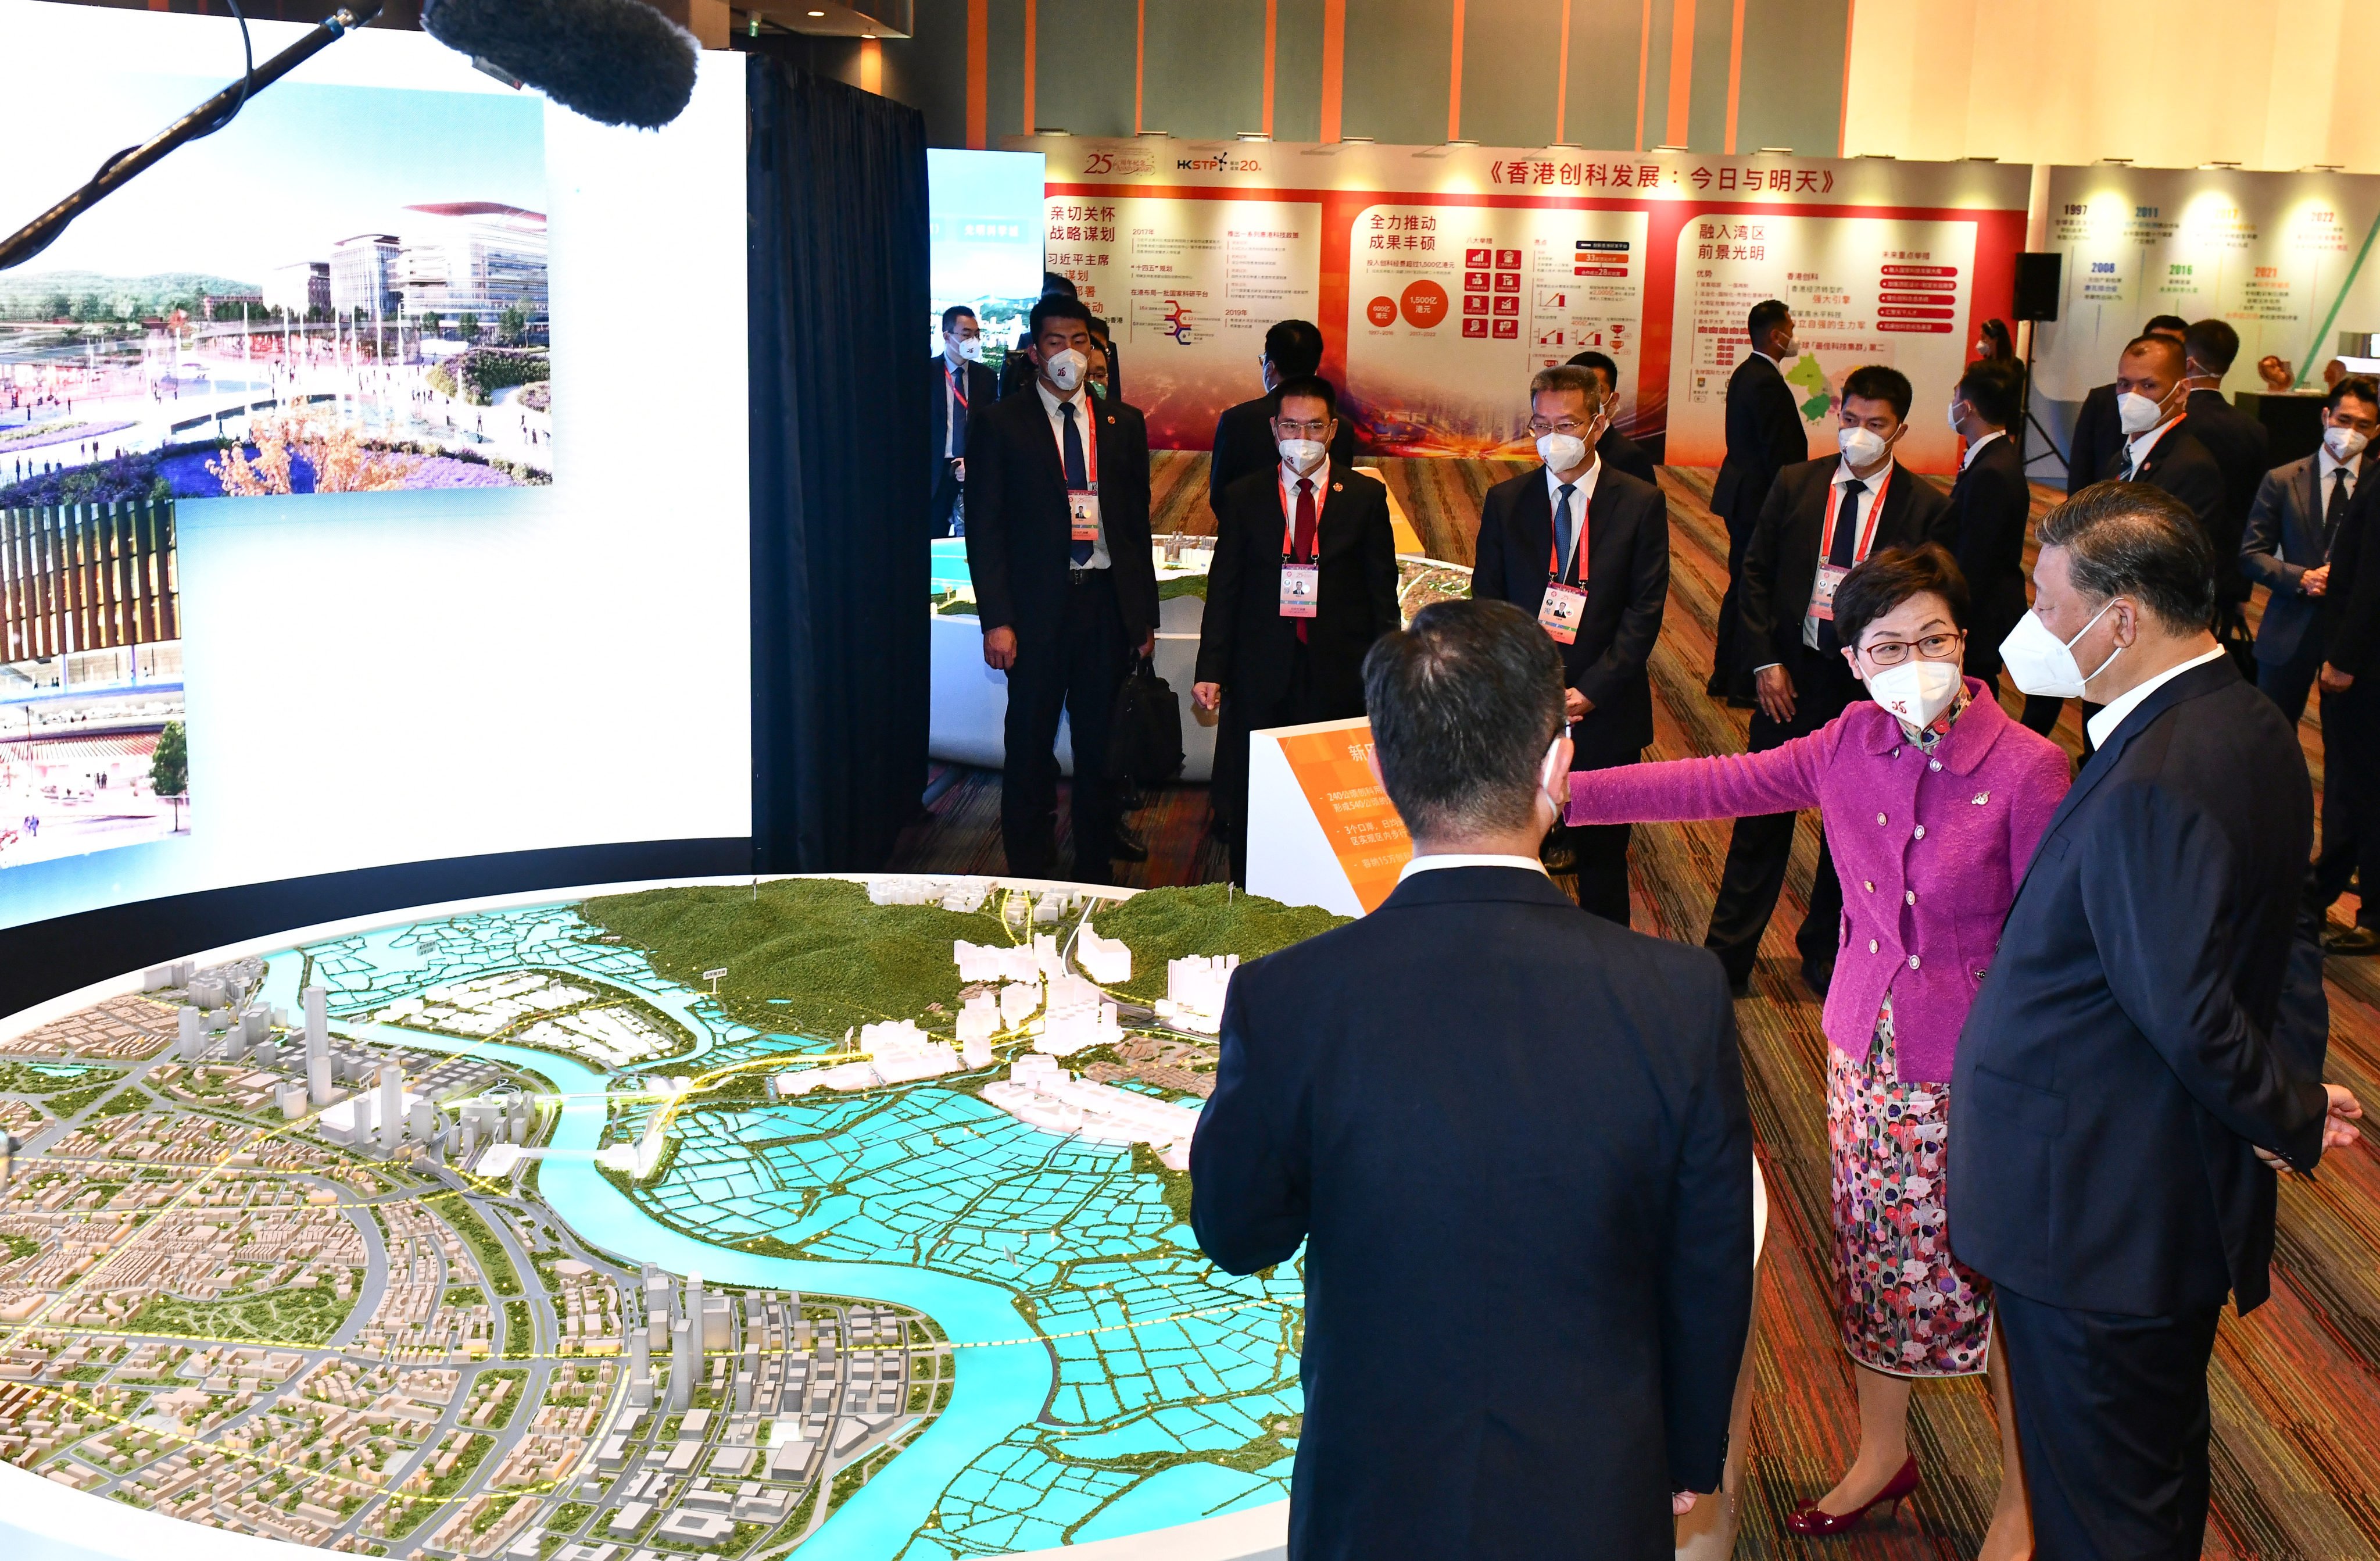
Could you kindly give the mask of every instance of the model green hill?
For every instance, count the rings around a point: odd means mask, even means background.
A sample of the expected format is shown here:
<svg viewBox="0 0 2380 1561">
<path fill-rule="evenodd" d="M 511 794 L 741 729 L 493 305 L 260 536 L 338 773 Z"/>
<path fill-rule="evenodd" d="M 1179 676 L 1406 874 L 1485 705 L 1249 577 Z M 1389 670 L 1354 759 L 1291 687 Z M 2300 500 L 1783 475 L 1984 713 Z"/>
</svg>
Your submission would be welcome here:
<svg viewBox="0 0 2380 1561">
<path fill-rule="evenodd" d="M 997 896 L 979 913 L 959 914 L 933 906 L 873 906 L 863 884 L 834 879 L 790 879 L 758 885 L 672 888 L 591 899 L 579 909 L 585 921 L 645 949 L 658 974 L 698 990 L 709 990 L 701 972 L 724 967 L 718 1000 L 730 1018 L 761 1031 L 837 1038 L 855 1025 L 910 1018 L 946 1031 L 952 1018 L 926 1014 L 930 1004 L 954 1016 L 960 989 L 951 948 L 957 938 L 988 945 L 1012 941 L 997 918 Z M 1150 890 L 1094 915 L 1100 934 L 1123 940 L 1135 952 L 1135 979 L 1119 989 L 1126 995 L 1151 1000 L 1166 991 L 1166 960 L 1193 954 L 1260 957 L 1342 922 L 1343 917 L 1208 886 Z"/>
</svg>

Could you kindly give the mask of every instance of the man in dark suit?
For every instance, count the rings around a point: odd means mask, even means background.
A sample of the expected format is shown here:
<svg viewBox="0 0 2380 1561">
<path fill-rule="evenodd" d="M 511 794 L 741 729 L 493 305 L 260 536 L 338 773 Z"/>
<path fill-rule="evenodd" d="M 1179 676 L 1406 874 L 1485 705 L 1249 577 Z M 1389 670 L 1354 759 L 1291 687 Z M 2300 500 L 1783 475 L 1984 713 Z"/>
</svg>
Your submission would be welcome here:
<svg viewBox="0 0 2380 1561">
<path fill-rule="evenodd" d="M 1035 384 L 973 420 L 966 456 L 969 465 L 967 554 L 990 666 L 1008 672 L 1001 823 L 1009 872 L 1026 877 L 1055 876 L 1056 730 L 1062 711 L 1070 726 L 1074 765 L 1072 806 L 1075 879 L 1108 883 L 1118 807 L 1105 762 L 1112 707 L 1129 653 L 1148 654 L 1153 644 L 1158 605 L 1148 525 L 1149 481 L 1146 426 L 1138 411 L 1119 402 L 1094 403 L 1086 387 L 1090 338 L 1087 309 L 1070 297 L 1051 296 L 1038 302 L 1030 317 Z"/>
<path fill-rule="evenodd" d="M 2022 458 L 2005 432 L 2022 412 L 2022 369 L 2009 360 L 1986 359 L 1970 362 L 1956 385 L 1949 412 L 1952 428 L 1967 444 L 1949 499 L 1955 520 L 1954 551 L 1969 588 L 1971 606 L 1964 672 L 1998 689 L 1999 644 L 2028 607 L 2022 554 L 2030 522 L 2031 494 Z"/>
<path fill-rule="evenodd" d="M 2380 432 L 2380 384 L 2366 376 L 2350 376 L 2332 387 L 2325 401 L 2322 443 L 2313 456 L 2275 469 L 2264 477 L 2249 514 L 2239 561 L 2248 580 L 2267 587 L 2268 594 L 2255 641 L 2258 687 L 2272 697 L 2293 727 L 2298 724 L 2324 658 L 2324 638 L 2317 622 L 2332 576 L 2330 557 L 2340 525 L 2374 460 L 2368 442 Z"/>
<path fill-rule="evenodd" d="M 1290 1561 L 1439 1561 L 1451 1557 L 1586 1556 L 1669 1561 L 1677 1516 L 1718 1483 L 1752 1299 L 1751 1139 L 1731 1009 L 1721 976 L 1706 954 L 1582 917 L 1538 867 L 1536 845 L 1566 799 L 1561 669 L 1548 637 L 1507 603 L 1436 603 L 1374 648 L 1365 668 L 1376 765 L 1415 851 L 1396 890 L 1370 915 L 1237 970 L 1225 1000 L 1216 1090 L 1199 1116 L 1191 1152 L 1192 1222 L 1205 1253 L 1232 1274 L 1287 1262 L 1305 1247 L 1304 1419 L 1291 1492 Z M 1493 1329 L 1436 1329 L 1427 1321 L 1451 1281 Z"/>
<path fill-rule="evenodd" d="M 2100 480 L 2107 465 L 2125 441 L 2118 412 L 2119 386 L 2110 383 L 2089 390 L 2078 412 L 2068 457 L 2068 492 L 2070 495 Z M 2187 323 L 2173 315 L 2154 315 L 2143 328 L 2143 335 L 2163 335 L 2180 343 L 2188 329 Z"/>
<path fill-rule="evenodd" d="M 1363 715 L 1362 664 L 1373 641 L 1400 624 L 1399 579 L 1386 486 L 1328 457 L 1337 423 L 1335 394 L 1327 381 L 1309 375 L 1285 381 L 1274 396 L 1279 409 L 1271 424 L 1279 457 L 1273 467 L 1242 477 L 1224 497 L 1208 579 L 1193 693 L 1200 708 L 1221 711 L 1211 793 L 1231 852 L 1233 882 L 1245 883 L 1249 733 L 1258 729 Z"/>
<path fill-rule="evenodd" d="M 1715 633 L 1714 667 L 1706 688 L 1712 697 L 1750 700 L 1751 656 L 1757 648 L 1742 642 L 1740 607 L 1746 552 L 1774 482 L 1783 470 L 1812 458 L 1807 433 L 1795 395 L 1782 377 L 1782 360 L 1795 355 L 1792 321 L 1785 303 L 1770 299 L 1754 306 L 1748 316 L 1750 350 L 1730 374 L 1725 409 L 1726 452 L 1713 488 L 1712 509 L 1727 525 L 1730 542 L 1728 586 L 1718 609 Z"/>
<path fill-rule="evenodd" d="M 1588 370 L 1598 378 L 1600 396 L 1607 413 L 1607 427 L 1594 448 L 1600 463 L 1658 488 L 1654 463 L 1642 446 L 1621 432 L 1609 418 L 1616 416 L 1618 369 L 1616 361 L 1602 352 L 1590 350 L 1578 353 L 1567 360 L 1569 365 Z"/>
<path fill-rule="evenodd" d="M 2196 1558 L 2209 1495 L 2207 1365 L 2226 1294 L 2244 1311 L 2265 1299 L 2277 1198 L 2271 1161 L 2311 1174 L 2325 1145 L 2352 1141 L 2353 1096 L 2320 1083 L 2325 1027 L 2317 956 L 2298 933 L 2312 804 L 2296 738 L 2266 699 L 2241 680 L 2208 629 L 2214 565 L 2195 517 L 2168 494 L 2107 484 L 2070 500 L 2040 526 L 2034 647 L 2010 662 L 2020 680 L 2080 680 L 2097 701 L 2095 752 L 2054 815 L 2016 898 L 1957 1050 L 1950 1109 L 1949 1232 L 1958 1258 L 1992 1280 L 2010 1366 L 2037 1554 L 2046 1557 Z"/>
<path fill-rule="evenodd" d="M 2184 337 L 2188 431 L 2213 457 L 2223 477 L 2224 497 L 2215 518 L 2213 537 L 2216 575 L 2216 633 L 2248 678 L 2256 677 L 2252 637 L 2242 610 L 2252 590 L 2240 561 L 2240 541 L 2257 492 L 2271 465 L 2269 434 L 2262 422 L 2235 408 L 2219 388 L 2239 350 L 2239 333 L 2224 320 L 2211 318 L 2190 324 Z"/>
<path fill-rule="evenodd" d="M 1266 395 L 1227 409 L 1220 415 L 1210 445 L 1209 507 L 1220 521 L 1225 495 L 1233 484 L 1252 474 L 1275 468 L 1280 460 L 1271 426 L 1274 410 L 1273 393 L 1283 382 L 1318 375 L 1325 351 L 1325 339 L 1318 327 L 1304 320 L 1282 320 L 1269 328 L 1259 366 Z M 1352 468 L 1355 455 L 1351 423 L 1338 419 L 1328 454 L 1335 466 Z"/>
<path fill-rule="evenodd" d="M 1027 330 L 1019 335 L 1014 347 L 1003 360 L 999 396 L 1004 398 L 1027 389 L 1034 382 L 1037 372 L 1032 354 L 1033 334 L 1028 323 Z M 1072 300 L 1077 299 L 1077 290 L 1074 282 L 1062 274 L 1045 271 L 1042 298 L 1061 297 Z"/>
<path fill-rule="evenodd" d="M 965 453 L 968 419 L 973 412 L 988 411 L 997 397 L 997 380 L 983 363 L 979 323 L 974 312 L 965 305 L 953 305 L 942 316 L 943 353 L 935 359 L 931 420 L 933 463 L 931 536 L 952 535 L 953 512 L 958 509 L 965 482 Z"/>
<path fill-rule="evenodd" d="M 1475 597 L 1507 601 L 1545 624 L 1548 592 L 1585 593 L 1580 612 L 1547 628 L 1562 659 L 1573 769 L 1593 770 L 1635 762 L 1654 737 L 1647 663 L 1661 626 L 1669 580 L 1670 551 L 1666 505 L 1658 489 L 1603 462 L 1597 433 L 1609 422 L 1609 398 L 1591 370 L 1566 365 L 1541 371 L 1531 383 L 1531 425 L 1544 466 L 1493 486 L 1485 496 L 1473 577 Z M 1548 840 L 1566 849 L 1576 871 L 1580 907 L 1625 926 L 1630 921 L 1628 859 L 1631 825 L 1560 826 Z"/>
<path fill-rule="evenodd" d="M 2325 747 L 2322 849 L 2313 872 L 2311 905 L 2325 914 L 2354 880 L 2360 880 L 2361 904 L 2354 927 L 2324 929 L 2324 947 L 2332 954 L 2365 957 L 2380 952 L 2380 487 L 2360 486 L 2329 551 L 2325 589 L 2318 599 L 2320 615 L 2313 635 L 2322 645 L 2320 716 Z M 2356 382 L 2350 376 L 2333 391 Z"/>
<path fill-rule="evenodd" d="M 1840 455 L 1788 468 L 1772 486 L 1745 554 L 1740 616 L 1746 659 L 1754 664 L 1758 706 L 1750 723 L 1749 751 L 1764 751 L 1821 728 L 1864 693 L 1841 654 L 1832 620 L 1832 591 L 1844 574 L 1876 550 L 1955 542 L 1955 515 L 1941 491 L 1899 467 L 1891 453 L 1904 433 L 1913 393 L 1906 377 L 1888 367 L 1868 365 L 1854 370 L 1844 381 L 1838 434 Z M 1705 942 L 1719 957 L 1736 991 L 1746 991 L 1760 941 L 1783 884 L 1796 816 L 1788 812 L 1737 820 Z M 1841 922 L 1841 892 L 1823 835 L 1807 913 L 1796 938 L 1804 982 L 1822 994 L 1831 980 Z"/>
</svg>

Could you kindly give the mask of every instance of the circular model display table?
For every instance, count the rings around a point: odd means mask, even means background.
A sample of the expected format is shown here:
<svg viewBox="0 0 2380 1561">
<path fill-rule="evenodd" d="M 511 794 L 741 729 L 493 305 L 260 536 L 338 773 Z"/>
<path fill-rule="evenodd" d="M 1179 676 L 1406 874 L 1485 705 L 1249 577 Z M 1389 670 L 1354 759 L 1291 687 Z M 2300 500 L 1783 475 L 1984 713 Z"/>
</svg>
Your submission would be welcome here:
<svg viewBox="0 0 2380 1561">
<path fill-rule="evenodd" d="M 14 1561 L 295 1561 L 294 1545 L 372 1555 L 544 1561 L 666 1561 L 674 1554 L 863 1561 L 1058 1553 L 1094 1561 L 1228 1561 L 1281 1555 L 1302 1405 L 1295 1376 L 1302 1265 L 1242 1278 L 1214 1269 L 1187 1228 L 1189 1134 L 1214 1077 L 1216 1018 L 1232 965 L 1320 932 L 1338 919 L 1215 887 L 1141 892 L 1022 882 L 881 875 L 638 884 L 425 908 L 212 951 L 0 1020 L 0 1121 L 26 1143 L 0 1202 L 0 1553 Z"/>
</svg>

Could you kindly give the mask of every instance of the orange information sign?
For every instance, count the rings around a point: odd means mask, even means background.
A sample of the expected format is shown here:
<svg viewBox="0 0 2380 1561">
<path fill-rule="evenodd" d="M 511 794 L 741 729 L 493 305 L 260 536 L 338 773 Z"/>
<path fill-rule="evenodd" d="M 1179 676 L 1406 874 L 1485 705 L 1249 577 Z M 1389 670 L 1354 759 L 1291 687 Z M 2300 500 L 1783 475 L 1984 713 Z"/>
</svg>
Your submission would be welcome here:
<svg viewBox="0 0 2380 1561">
<path fill-rule="evenodd" d="M 1281 751 L 1365 912 L 1376 909 L 1396 886 L 1400 872 L 1413 855 L 1409 833 L 1366 762 L 1373 744 L 1367 722 L 1323 731 L 1284 734 L 1278 740 Z"/>
</svg>

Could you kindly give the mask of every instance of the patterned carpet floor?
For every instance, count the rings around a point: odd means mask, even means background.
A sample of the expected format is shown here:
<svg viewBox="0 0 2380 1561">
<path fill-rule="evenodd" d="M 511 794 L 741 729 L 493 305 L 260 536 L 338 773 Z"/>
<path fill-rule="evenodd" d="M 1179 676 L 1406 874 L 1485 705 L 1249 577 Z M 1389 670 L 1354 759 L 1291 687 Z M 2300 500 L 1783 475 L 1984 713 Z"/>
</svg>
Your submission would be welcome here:
<svg viewBox="0 0 2380 1561">
<path fill-rule="evenodd" d="M 1985 1530 L 1998 1478 L 1998 1430 L 1981 1379 L 1919 1385 L 1911 1435 L 1926 1483 L 1897 1521 L 1828 1542 L 1796 1541 L 1780 1525 L 1797 1499 L 1824 1492 L 1850 1462 L 1857 1434 L 1850 1368 L 1836 1344 L 1828 1270 L 1828 1174 L 1824 1106 L 1826 1059 L 1818 1001 L 1801 985 L 1791 936 L 1804 910 L 1817 845 L 1816 814 L 1803 815 L 1787 888 L 1767 934 L 1752 997 L 1737 1006 L 1756 1134 L 1773 1200 L 1759 1303 L 1756 1399 L 1741 1557 L 1836 1556 L 1860 1561 L 1973 1557 Z M 2211 1377 L 2216 1434 L 2208 1556 L 2380 1561 L 2380 1165 L 2372 1127 L 2361 1146 L 2328 1158 L 2316 1179 L 2284 1181 L 2272 1301 L 2244 1319 L 2226 1313 Z M 1716 610 L 1725 585 L 1725 529 L 1708 509 L 1709 470 L 1662 469 L 1673 524 L 1670 604 L 1652 665 L 1658 758 L 1742 750 L 1748 719 L 1705 696 Z M 1647 933 L 1699 941 L 1727 848 L 1728 823 L 1639 826 L 1632 859 L 1635 927 Z M 1468 564 L 1485 488 L 1525 467 L 1513 463 L 1383 458 L 1376 463 L 1432 555 Z M 938 775 L 941 796 L 904 839 L 896 867 L 921 872 L 1002 872 L 996 773 L 961 770 Z M 1204 787 L 1185 786 L 1155 790 L 1133 821 L 1148 839 L 1150 861 L 1121 872 L 1135 886 L 1214 881 L 1226 872 L 1224 854 L 1207 834 Z M 2332 959 L 2328 970 L 2333 1018 L 2330 1075 L 2380 1112 L 2380 960 Z M 1156 457 L 1157 530 L 1209 531 L 1204 455 L 1165 454 Z M 2301 733 L 2319 787 L 2319 714 L 2311 709 Z M 2057 737 L 2079 752 L 2078 713 L 2070 704 Z M 2036 488 L 2036 516 L 2058 496 Z"/>
</svg>

